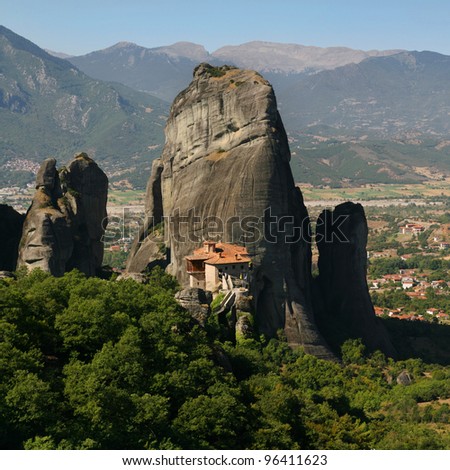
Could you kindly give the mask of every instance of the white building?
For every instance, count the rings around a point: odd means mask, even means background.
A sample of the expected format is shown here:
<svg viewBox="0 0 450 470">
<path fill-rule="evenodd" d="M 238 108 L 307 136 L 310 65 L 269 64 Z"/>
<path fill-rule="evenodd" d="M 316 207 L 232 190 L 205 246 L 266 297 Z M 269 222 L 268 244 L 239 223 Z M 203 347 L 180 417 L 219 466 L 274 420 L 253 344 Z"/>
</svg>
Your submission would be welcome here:
<svg viewBox="0 0 450 470">
<path fill-rule="evenodd" d="M 404 289 L 408 289 L 414 287 L 415 283 L 414 279 L 410 277 L 403 277 L 401 281 L 402 283 L 402 288 Z"/>
</svg>

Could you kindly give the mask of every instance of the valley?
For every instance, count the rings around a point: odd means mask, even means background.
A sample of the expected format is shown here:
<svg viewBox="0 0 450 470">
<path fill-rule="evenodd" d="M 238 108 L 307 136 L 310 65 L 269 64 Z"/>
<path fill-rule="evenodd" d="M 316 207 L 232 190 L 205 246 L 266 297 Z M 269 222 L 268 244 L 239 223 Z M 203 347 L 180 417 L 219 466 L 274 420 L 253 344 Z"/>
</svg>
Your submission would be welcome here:
<svg viewBox="0 0 450 470">
<path fill-rule="evenodd" d="M 254 41 L 208 52 L 204 46 L 186 41 L 149 49 L 127 41 L 77 57 L 49 52 L 0 25 L 0 379 L 0 447 L 10 449 L 343 449 L 450 449 L 450 189 L 450 55 L 399 49 L 367 50 Z"/>
<path fill-rule="evenodd" d="M 364 202 L 365 206 L 402 205 L 414 203 L 419 204 L 439 204 L 450 198 L 450 177 L 442 181 L 428 181 L 423 183 L 409 184 L 369 184 L 358 187 L 333 188 L 327 187 L 315 187 L 311 185 L 299 183 L 306 200 L 318 205 L 322 201 L 345 200 L 349 199 Z"/>
</svg>

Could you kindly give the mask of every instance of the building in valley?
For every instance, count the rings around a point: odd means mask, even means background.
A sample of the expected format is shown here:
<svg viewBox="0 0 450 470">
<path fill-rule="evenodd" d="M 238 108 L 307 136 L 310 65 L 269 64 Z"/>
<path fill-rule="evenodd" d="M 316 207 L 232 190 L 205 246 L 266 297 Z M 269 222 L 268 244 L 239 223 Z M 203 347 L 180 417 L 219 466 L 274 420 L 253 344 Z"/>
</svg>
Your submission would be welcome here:
<svg viewBox="0 0 450 470">
<path fill-rule="evenodd" d="M 421 233 L 425 231 L 425 227 L 423 225 L 419 224 L 412 224 L 408 223 L 403 226 L 400 227 L 400 233 L 405 234 L 411 234 L 416 235 Z"/>
</svg>

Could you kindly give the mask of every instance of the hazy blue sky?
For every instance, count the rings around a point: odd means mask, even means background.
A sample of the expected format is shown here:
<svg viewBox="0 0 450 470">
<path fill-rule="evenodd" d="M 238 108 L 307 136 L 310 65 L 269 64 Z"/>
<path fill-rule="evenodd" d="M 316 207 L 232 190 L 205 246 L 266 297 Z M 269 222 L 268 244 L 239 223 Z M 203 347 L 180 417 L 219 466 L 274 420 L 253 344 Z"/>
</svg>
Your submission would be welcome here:
<svg viewBox="0 0 450 470">
<path fill-rule="evenodd" d="M 0 0 L 0 24 L 33 41 L 41 47 L 77 55 L 104 48 L 124 40 L 134 42 L 146 47 L 165 45 L 184 40 L 203 44 L 210 52 L 224 45 L 237 44 L 253 40 L 261 40 L 322 46 L 345 46 L 362 49 L 385 49 L 398 48 L 414 50 L 430 50 L 450 54 L 450 0 L 374 0 L 370 1 L 336 0 L 163 0 Z"/>
</svg>

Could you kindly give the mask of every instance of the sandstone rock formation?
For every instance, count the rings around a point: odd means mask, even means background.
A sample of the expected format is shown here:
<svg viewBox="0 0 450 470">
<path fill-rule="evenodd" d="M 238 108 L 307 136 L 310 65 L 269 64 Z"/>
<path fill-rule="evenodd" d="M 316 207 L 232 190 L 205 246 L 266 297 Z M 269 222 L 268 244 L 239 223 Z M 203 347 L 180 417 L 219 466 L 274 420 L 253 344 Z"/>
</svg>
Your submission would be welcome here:
<svg viewBox="0 0 450 470">
<path fill-rule="evenodd" d="M 75 268 L 89 276 L 95 275 L 103 260 L 103 247 L 102 238 L 106 225 L 106 208 L 108 180 L 103 171 L 84 152 L 74 158 L 67 167 L 57 171 L 55 159 L 48 159 L 43 162 L 36 178 L 36 192 L 24 223 L 22 238 L 20 244 L 18 265 L 32 269 L 38 267 L 59 277 L 65 272 Z"/>
<path fill-rule="evenodd" d="M 162 261 L 165 260 L 165 251 L 160 248 L 164 245 L 164 238 L 162 229 L 163 215 L 161 177 L 163 166 L 160 159 L 153 160 L 151 175 L 146 189 L 145 208 L 145 223 L 140 229 L 138 237 L 134 240 L 130 255 L 127 261 L 127 271 L 131 273 L 134 272 L 141 272 L 155 264 L 159 264 L 164 267 L 168 264 Z"/>
<path fill-rule="evenodd" d="M 168 270 L 184 285 L 187 279 L 184 257 L 200 246 L 204 238 L 245 245 L 253 260 L 251 288 L 255 302 L 258 330 L 272 337 L 283 328 L 290 344 L 304 345 L 306 351 L 321 357 L 332 357 L 317 329 L 312 312 L 309 231 L 309 219 L 300 191 L 295 186 L 289 164 L 290 154 L 286 134 L 277 108 L 272 86 L 257 73 L 225 66 L 218 67 L 202 64 L 195 69 L 193 83 L 174 100 L 166 127 L 166 143 L 161 158 L 155 162 L 147 189 L 146 212 L 147 221 L 133 247 L 127 266 L 129 271 L 142 270 L 154 259 L 152 254 L 158 250 L 152 238 L 152 228 L 164 221 L 165 237 L 168 248 Z"/>
<path fill-rule="evenodd" d="M 3 279 L 7 279 L 12 280 L 10 279 L 15 279 L 16 277 L 14 273 L 10 271 L 0 271 L 0 280 Z"/>
<path fill-rule="evenodd" d="M 21 238 L 24 216 L 16 211 L 11 207 L 4 204 L 0 204 L 0 223 L 1 227 L 0 232 L 0 271 L 14 271 L 16 267 L 19 243 Z"/>
<path fill-rule="evenodd" d="M 122 272 L 116 279 L 116 281 L 121 281 L 129 279 L 131 279 L 140 284 L 148 284 L 149 280 L 148 276 L 146 274 L 142 273 Z"/>
<path fill-rule="evenodd" d="M 245 338 L 249 338 L 253 337 L 254 332 L 253 327 L 251 323 L 251 316 L 247 313 L 243 313 L 238 316 L 237 321 L 235 327 L 237 337 Z"/>
<path fill-rule="evenodd" d="M 414 381 L 413 380 L 410 374 L 407 370 L 404 370 L 398 375 L 396 380 L 397 384 L 405 386 L 412 385 L 410 384 Z"/>
<path fill-rule="evenodd" d="M 396 357 L 396 352 L 381 322 L 376 318 L 370 297 L 366 280 L 367 262 L 367 254 L 366 249 L 368 230 L 367 222 L 363 207 L 359 204 L 348 202 L 335 206 L 334 211 L 326 210 L 321 213 L 317 221 L 316 240 L 319 251 L 319 263 L 318 294 L 315 307 L 320 327 L 329 333 L 326 337 L 331 338 L 337 346 L 348 338 L 361 338 L 367 347 L 373 351 L 377 349 L 392 357 Z"/>
<path fill-rule="evenodd" d="M 210 305 L 212 301 L 212 296 L 210 292 L 195 288 L 187 288 L 178 292 L 175 296 L 178 303 L 183 307 L 188 310 L 191 315 L 200 325 L 204 327 L 208 318 L 211 313 Z"/>
</svg>

